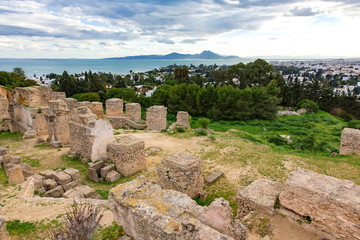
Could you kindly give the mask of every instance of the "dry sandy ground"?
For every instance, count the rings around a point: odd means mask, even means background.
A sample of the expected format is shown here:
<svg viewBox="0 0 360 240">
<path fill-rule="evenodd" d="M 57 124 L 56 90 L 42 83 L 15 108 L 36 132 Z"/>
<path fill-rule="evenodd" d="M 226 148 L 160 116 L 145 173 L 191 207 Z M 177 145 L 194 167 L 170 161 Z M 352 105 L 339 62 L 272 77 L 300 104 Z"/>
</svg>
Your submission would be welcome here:
<svg viewBox="0 0 360 240">
<path fill-rule="evenodd" d="M 181 138 L 172 136 L 162 133 L 140 131 L 134 132 L 121 131 L 120 135 L 115 136 L 120 137 L 125 134 L 132 134 L 144 140 L 146 149 L 155 148 L 159 148 L 160 151 L 147 157 L 147 171 L 143 173 L 149 178 L 156 179 L 156 167 L 165 156 L 174 153 L 190 153 L 199 157 L 202 152 L 213 148 L 212 144 L 206 136 L 202 137 L 191 137 Z M 3 215 L 7 220 L 16 219 L 27 221 L 38 221 L 44 219 L 55 219 L 66 212 L 72 203 L 28 203 L 18 197 L 21 191 L 21 186 L 0 189 L 0 194 L 1 204 L 0 215 Z M 48 148 L 43 149 L 39 148 L 34 148 L 35 142 L 34 138 L 17 142 L 9 143 L 11 153 L 40 159 L 41 163 L 41 167 L 35 168 L 36 172 L 43 169 L 51 169 L 57 167 L 61 167 L 62 162 L 61 156 L 67 153 L 69 148 L 65 147 L 60 150 Z M 302 228 L 300 225 L 279 216 L 268 217 L 271 221 L 272 230 L 271 240 L 319 240 L 319 236 Z M 238 169 L 232 169 L 227 166 L 217 166 L 217 168 L 224 171 L 227 179 L 235 182 L 239 174 L 256 174 L 250 167 L 245 167 Z M 113 219 L 111 212 L 107 210 L 101 223 L 106 225 L 111 223 Z M 255 233 L 250 233 L 249 240 L 261 240 L 262 238 Z M 211 161 L 204 161 L 204 168 L 209 167 L 205 165 L 216 164 Z M 231 148 L 222 151 L 235 151 L 240 150 Z M 292 168 L 291 163 L 287 163 L 288 167 Z"/>
</svg>

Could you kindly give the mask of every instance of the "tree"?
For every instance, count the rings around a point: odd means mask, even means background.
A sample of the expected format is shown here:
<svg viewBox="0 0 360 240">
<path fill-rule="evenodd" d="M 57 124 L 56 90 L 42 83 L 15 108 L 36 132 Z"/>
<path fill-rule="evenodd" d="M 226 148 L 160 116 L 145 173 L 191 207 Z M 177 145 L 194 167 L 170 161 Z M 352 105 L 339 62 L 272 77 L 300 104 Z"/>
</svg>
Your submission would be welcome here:
<svg viewBox="0 0 360 240">
<path fill-rule="evenodd" d="M 17 67 L 13 68 L 13 73 L 14 73 L 18 75 L 24 77 L 22 78 L 26 78 L 25 71 L 20 67 Z"/>
<path fill-rule="evenodd" d="M 185 67 L 177 67 L 174 72 L 174 76 L 175 80 L 176 80 L 180 83 L 189 83 L 189 75 L 188 77 L 189 73 L 188 69 L 185 65 Z"/>
</svg>

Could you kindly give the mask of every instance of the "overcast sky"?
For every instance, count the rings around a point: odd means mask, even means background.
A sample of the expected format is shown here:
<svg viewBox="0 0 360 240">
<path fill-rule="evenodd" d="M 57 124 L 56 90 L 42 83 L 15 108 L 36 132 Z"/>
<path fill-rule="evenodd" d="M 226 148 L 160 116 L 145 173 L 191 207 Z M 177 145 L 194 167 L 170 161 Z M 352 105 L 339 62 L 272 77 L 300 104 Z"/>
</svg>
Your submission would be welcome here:
<svg viewBox="0 0 360 240">
<path fill-rule="evenodd" d="M 258 56 L 293 56 L 316 57 L 360 57 L 360 0 L 331 0 L 317 1 L 295 0 L 179 0 L 32 0 L 1 0 L 0 11 L 0 58 L 14 57 L 53 58 L 98 58 L 148 54 L 165 54 L 176 51 L 182 53 L 198 53 L 204 50 L 209 50 L 225 55 L 237 55 L 241 57 Z"/>
</svg>

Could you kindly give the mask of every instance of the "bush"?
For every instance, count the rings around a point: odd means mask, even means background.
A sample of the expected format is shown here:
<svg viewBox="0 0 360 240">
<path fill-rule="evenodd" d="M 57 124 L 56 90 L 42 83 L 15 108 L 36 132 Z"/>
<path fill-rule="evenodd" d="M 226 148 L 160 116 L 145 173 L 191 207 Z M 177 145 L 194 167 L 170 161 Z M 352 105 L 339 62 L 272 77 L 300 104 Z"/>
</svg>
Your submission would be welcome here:
<svg viewBox="0 0 360 240">
<path fill-rule="evenodd" d="M 205 136 L 209 134 L 204 130 L 196 130 L 195 133 L 196 136 Z"/>
<path fill-rule="evenodd" d="M 203 128 L 207 128 L 210 123 L 210 120 L 207 118 L 200 118 L 199 117 L 198 122 L 202 129 Z"/>
<path fill-rule="evenodd" d="M 360 129 L 360 120 L 353 120 L 348 123 L 348 127 L 351 128 Z"/>
<path fill-rule="evenodd" d="M 90 93 L 81 93 L 73 95 L 72 98 L 74 98 L 78 100 L 79 101 L 85 101 L 96 102 L 100 102 L 100 97 L 98 93 L 92 92 Z"/>
<path fill-rule="evenodd" d="M 34 223 L 30 222 L 22 222 L 19 220 L 10 220 L 12 221 L 7 221 L 6 224 L 7 231 L 8 231 L 10 235 L 17 235 L 26 234 L 32 232 L 33 232 L 36 230 L 36 226 Z"/>
<path fill-rule="evenodd" d="M 267 137 L 267 141 L 270 143 L 272 143 L 278 146 L 284 145 L 288 144 L 288 140 L 284 138 L 279 135 L 275 135 L 273 136 L 269 136 Z"/>
<path fill-rule="evenodd" d="M 311 112 L 316 113 L 319 109 L 319 108 L 318 104 L 313 101 L 312 101 L 308 99 L 305 99 L 301 100 L 298 104 L 298 108 L 303 108 L 307 110 L 309 112 Z"/>
<path fill-rule="evenodd" d="M 175 129 L 176 132 L 183 133 L 186 131 L 184 128 L 177 126 Z"/>
</svg>

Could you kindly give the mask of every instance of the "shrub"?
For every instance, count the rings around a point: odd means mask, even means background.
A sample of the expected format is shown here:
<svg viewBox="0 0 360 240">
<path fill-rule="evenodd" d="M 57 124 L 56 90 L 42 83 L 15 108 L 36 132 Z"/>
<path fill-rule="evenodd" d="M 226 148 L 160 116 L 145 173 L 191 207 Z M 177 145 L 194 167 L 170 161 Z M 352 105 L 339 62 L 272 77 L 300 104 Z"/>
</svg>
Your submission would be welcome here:
<svg viewBox="0 0 360 240">
<path fill-rule="evenodd" d="M 183 133 L 186 131 L 184 128 L 177 126 L 175 129 L 176 132 Z"/>
<path fill-rule="evenodd" d="M 206 118 L 200 118 L 199 117 L 198 122 L 202 129 L 203 128 L 207 128 L 210 123 L 210 119 Z"/>
<path fill-rule="evenodd" d="M 10 220 L 12 221 L 7 221 L 6 224 L 7 231 L 8 231 L 10 235 L 17 235 L 26 234 L 32 232 L 33 232 L 36 230 L 36 226 L 34 223 L 30 222 L 22 222 L 19 220 Z"/>
<path fill-rule="evenodd" d="M 284 145 L 288 144 L 288 140 L 284 138 L 279 135 L 272 135 L 274 136 L 269 136 L 267 137 L 267 141 L 270 143 L 272 143 L 278 146 Z"/>
<path fill-rule="evenodd" d="M 209 134 L 204 130 L 196 130 L 195 133 L 196 136 L 205 136 Z"/>
<path fill-rule="evenodd" d="M 105 227 L 100 227 L 99 233 L 96 234 L 96 238 L 93 239 L 106 240 L 116 240 L 120 239 L 121 236 L 125 234 L 125 233 L 122 227 L 117 225 L 116 222 L 113 222 L 112 225 Z"/>
<path fill-rule="evenodd" d="M 360 120 L 353 120 L 348 123 L 348 127 L 351 128 L 360 129 Z"/>
<path fill-rule="evenodd" d="M 319 108 L 318 104 L 313 101 L 312 101 L 308 99 L 305 99 L 301 100 L 298 104 L 298 108 L 303 108 L 310 112 L 316 113 L 319 109 Z"/>
<path fill-rule="evenodd" d="M 74 98 L 78 100 L 79 101 L 85 101 L 96 102 L 100 102 L 100 98 L 99 94 L 94 92 L 89 92 L 91 93 L 81 93 L 73 95 L 72 98 Z"/>
</svg>

